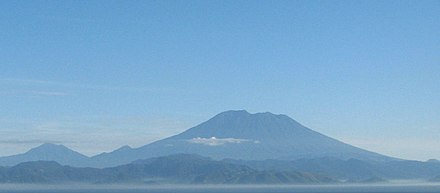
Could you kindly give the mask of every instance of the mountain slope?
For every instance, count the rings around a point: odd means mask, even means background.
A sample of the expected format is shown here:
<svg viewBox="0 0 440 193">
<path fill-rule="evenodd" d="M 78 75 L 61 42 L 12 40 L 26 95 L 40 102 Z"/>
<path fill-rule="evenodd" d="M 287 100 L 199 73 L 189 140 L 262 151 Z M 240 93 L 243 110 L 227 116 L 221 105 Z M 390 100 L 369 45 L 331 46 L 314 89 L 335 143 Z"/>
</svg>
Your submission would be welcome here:
<svg viewBox="0 0 440 193">
<path fill-rule="evenodd" d="M 382 179 L 423 179 L 428 180 L 440 173 L 440 163 L 400 160 L 382 162 L 364 161 L 356 159 L 343 160 L 334 158 L 326 157 L 327 158 L 301 159 L 292 161 L 272 160 L 252 161 L 227 159 L 223 161 L 230 163 L 246 165 L 257 170 L 284 171 L 297 171 L 317 174 L 321 174 L 334 177 L 341 180 L 351 180 L 352 182 L 375 179 L 381 178 Z"/>
<path fill-rule="evenodd" d="M 11 156 L 1 157 L 0 160 L 0 166 L 11 166 L 16 165 L 23 162 L 36 161 L 54 161 L 59 163 L 63 165 L 72 165 L 76 166 L 87 165 L 88 157 L 70 149 L 62 145 L 58 145 L 47 143 L 32 149 L 25 153 Z"/>
<path fill-rule="evenodd" d="M 127 149 L 120 151 L 92 157 L 92 165 L 99 167 L 121 165 L 139 159 L 143 159 L 151 157 L 168 155 L 181 153 L 198 154 L 216 159 L 233 158 L 233 159 L 256 160 L 273 159 L 292 160 L 306 158 L 333 157 L 346 160 L 352 158 L 363 160 L 382 161 L 394 160 L 392 158 L 358 148 L 341 142 L 332 138 L 326 136 L 307 128 L 285 115 L 277 115 L 270 113 L 261 113 L 251 114 L 246 111 L 226 111 L 215 116 L 209 120 L 182 133 L 135 149 Z"/>
<path fill-rule="evenodd" d="M 33 184 L 44 183 L 52 183 L 75 182 L 84 182 L 82 183 L 92 182 L 97 179 L 101 179 L 106 177 L 99 169 L 89 168 L 75 168 L 68 166 L 63 166 L 56 162 L 52 161 L 35 161 L 31 162 L 25 162 L 9 168 L 4 168 L 0 175 L 0 183 L 29 183 Z"/>
<path fill-rule="evenodd" d="M 430 178 L 430 182 L 440 182 L 440 175 L 435 177 L 431 179 Z"/>
<path fill-rule="evenodd" d="M 236 164 L 227 163 L 222 161 L 217 161 L 197 155 L 191 154 L 178 154 L 168 156 L 153 158 L 145 160 L 139 160 L 131 164 L 105 169 L 106 170 L 117 171 L 118 176 L 123 176 L 127 178 L 145 179 L 167 179 L 168 182 L 179 183 L 204 184 L 253 184 L 257 183 L 262 184 L 296 184 L 319 183 L 326 183 L 337 182 L 333 179 L 325 176 L 294 172 L 296 171 L 284 172 L 258 171 L 247 166 Z"/>
<path fill-rule="evenodd" d="M 72 182 L 109 184 L 116 183 L 162 183 L 166 184 L 170 183 L 189 184 L 263 184 L 294 184 L 331 183 L 336 181 L 330 178 L 324 176 L 308 174 L 296 172 L 279 172 L 257 171 L 246 166 L 217 161 L 196 155 L 189 155 L 181 154 L 169 156 L 137 161 L 133 163 L 116 167 L 103 169 L 87 168 L 78 168 L 67 166 L 63 166 L 55 162 L 41 161 L 21 163 L 13 167 L 0 169 L 0 183 L 72 183 Z"/>
</svg>

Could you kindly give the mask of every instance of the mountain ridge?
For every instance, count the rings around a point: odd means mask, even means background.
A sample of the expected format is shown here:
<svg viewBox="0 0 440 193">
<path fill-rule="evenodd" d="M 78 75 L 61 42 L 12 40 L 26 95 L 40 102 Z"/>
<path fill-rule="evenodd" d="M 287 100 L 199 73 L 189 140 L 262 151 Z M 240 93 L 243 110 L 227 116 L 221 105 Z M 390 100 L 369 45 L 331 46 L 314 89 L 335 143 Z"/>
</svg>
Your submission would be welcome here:
<svg viewBox="0 0 440 193">
<path fill-rule="evenodd" d="M 24 153 L 3 157 L 0 158 L 0 166 L 10 166 L 15 165 L 19 163 L 33 161 L 55 161 L 61 164 L 66 165 L 86 165 L 89 160 L 89 157 L 71 149 L 70 149 L 63 145 L 49 143 L 45 143 L 31 149 Z"/>
<path fill-rule="evenodd" d="M 128 164 L 115 167 L 101 169 L 91 168 L 80 168 L 65 166 L 53 161 L 37 161 L 21 163 L 15 166 L 7 168 L 0 168 L 0 183 L 21 183 L 53 184 L 72 183 L 109 184 L 127 183 L 134 184 L 306 184 L 335 183 L 338 181 L 326 176 L 295 172 L 282 172 L 260 171 L 253 169 L 248 166 L 213 160 L 202 156 L 190 154 L 173 155 L 153 158 L 145 160 L 141 160 Z"/>
<path fill-rule="evenodd" d="M 0 158 L 0 166 L 11 166 L 30 161 L 55 161 L 62 166 L 51 163 L 51 168 L 59 168 L 54 173 L 65 172 L 78 178 L 82 175 L 100 178 L 105 181 L 110 179 L 102 179 L 101 173 L 88 173 L 82 170 L 75 170 L 79 175 L 69 173 L 69 166 L 82 167 L 107 168 L 123 168 L 129 165 L 128 170 L 139 167 L 135 164 L 150 164 L 157 161 L 158 157 L 167 157 L 168 161 L 172 160 L 177 155 L 191 155 L 189 157 L 202 164 L 206 162 L 244 165 L 257 171 L 261 170 L 279 172 L 259 174 L 254 172 L 251 176 L 247 176 L 246 180 L 254 180 L 255 175 L 262 175 L 270 179 L 277 179 L 277 174 L 287 179 L 295 179 L 296 174 L 290 173 L 297 171 L 331 176 L 341 180 L 347 180 L 355 182 L 363 182 L 378 181 L 378 179 L 429 179 L 436 180 L 440 169 L 440 162 L 434 159 L 423 162 L 397 159 L 358 148 L 329 137 L 305 127 L 298 122 L 285 115 L 278 115 L 267 112 L 253 114 L 242 110 L 240 111 L 228 111 L 218 114 L 210 119 L 183 132 L 155 142 L 136 148 L 123 146 L 111 152 L 98 154 L 92 157 L 85 156 L 62 145 L 48 144 L 43 144 L 22 154 Z M 200 176 L 195 180 L 203 184 L 215 179 L 222 181 L 225 176 L 217 178 L 219 174 Z M 191 163 L 185 156 L 177 156 L 183 160 L 175 160 L 171 163 L 176 164 L 180 162 Z M 9 167 L 0 167 L 0 178 L 4 173 Z M 165 171 L 172 172 L 161 166 L 157 166 Z M 133 175 L 131 172 L 120 175 Z M 31 172 L 24 168 L 23 172 Z M 119 179 L 113 175 L 113 180 Z M 238 180 L 234 174 L 233 179 Z M 130 176 L 135 178 L 140 176 Z"/>
<path fill-rule="evenodd" d="M 269 159 L 292 160 L 307 158 L 334 157 L 346 160 L 352 158 L 375 161 L 388 161 L 397 159 L 349 145 L 308 128 L 286 115 L 267 112 L 259 113 L 250 113 L 245 110 L 231 110 L 220 113 L 205 121 L 178 134 L 135 148 L 124 146 L 111 152 L 107 152 L 88 157 L 62 146 L 44 144 L 23 154 L 0 158 L 0 165 L 10 166 L 25 161 L 36 161 L 41 160 L 56 161 L 64 165 L 97 167 L 102 168 L 126 164 L 136 160 L 175 154 L 198 154 L 219 160 L 228 158 L 250 160 L 262 160 Z"/>
<path fill-rule="evenodd" d="M 254 160 L 271 159 L 277 159 L 292 160 L 304 158 L 312 158 L 333 156 L 343 159 L 357 158 L 363 160 L 386 161 L 397 159 L 358 148 L 329 137 L 305 127 L 298 122 L 285 115 L 280 114 L 276 115 L 268 112 L 252 114 L 244 110 L 232 110 L 219 113 L 210 119 L 191 128 L 179 134 L 145 145 L 141 147 L 92 157 L 92 160 L 96 160 L 96 164 L 101 163 L 115 165 L 126 163 L 138 159 L 144 159 L 150 157 L 182 153 L 194 153 L 217 159 L 223 159 L 228 158 Z"/>
</svg>

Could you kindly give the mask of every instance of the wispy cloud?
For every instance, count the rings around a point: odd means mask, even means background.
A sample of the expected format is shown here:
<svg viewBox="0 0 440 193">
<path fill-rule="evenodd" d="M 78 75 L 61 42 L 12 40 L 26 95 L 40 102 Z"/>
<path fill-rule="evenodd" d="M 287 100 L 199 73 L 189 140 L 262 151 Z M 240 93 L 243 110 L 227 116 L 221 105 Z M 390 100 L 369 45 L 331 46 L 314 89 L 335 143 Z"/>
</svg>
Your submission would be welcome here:
<svg viewBox="0 0 440 193">
<path fill-rule="evenodd" d="M 42 80 L 30 79 L 8 78 L 0 78 L 0 83 L 16 84 L 23 85 L 29 85 L 50 86 L 54 86 L 58 87 L 71 88 L 91 90 L 109 91 L 128 92 L 173 92 L 177 91 L 181 92 L 185 92 L 187 90 L 172 88 L 166 88 L 162 87 L 158 88 L 150 87 L 139 87 L 123 86 L 103 85 L 89 84 L 67 83 L 69 82 L 53 81 Z"/>
<path fill-rule="evenodd" d="M 70 143 L 66 141 L 50 140 L 41 140 L 37 139 L 33 140 L 26 140 L 14 139 L 10 139 L 8 140 L 0 140 L 0 144 L 38 144 L 49 143 L 53 143 L 57 144 L 61 143 L 65 144 L 66 143 Z"/>
<path fill-rule="evenodd" d="M 234 144 L 238 144 L 246 142 L 251 142 L 258 143 L 258 141 L 255 141 L 247 139 L 228 138 L 215 138 L 217 137 L 206 138 L 196 137 L 198 138 L 194 138 L 187 141 L 190 143 L 200 144 L 204 145 L 213 146 L 217 146 L 224 145 L 230 143 Z"/>
<path fill-rule="evenodd" d="M 49 91 L 30 91 L 29 93 L 34 95 L 43 96 L 64 96 L 68 94 L 65 92 Z"/>
<path fill-rule="evenodd" d="M 6 83 L 18 83 L 35 84 L 52 84 L 57 82 L 50 81 L 40 80 L 30 79 L 26 79 L 10 78 L 1 78 L 0 81 Z"/>
<path fill-rule="evenodd" d="M 36 97 L 40 96 L 44 97 L 44 96 L 48 97 L 65 96 L 69 94 L 66 92 L 56 91 L 38 90 L 11 90 L 9 91 L 0 91 L 0 95 L 3 96 L 15 96 L 32 97 Z"/>
</svg>

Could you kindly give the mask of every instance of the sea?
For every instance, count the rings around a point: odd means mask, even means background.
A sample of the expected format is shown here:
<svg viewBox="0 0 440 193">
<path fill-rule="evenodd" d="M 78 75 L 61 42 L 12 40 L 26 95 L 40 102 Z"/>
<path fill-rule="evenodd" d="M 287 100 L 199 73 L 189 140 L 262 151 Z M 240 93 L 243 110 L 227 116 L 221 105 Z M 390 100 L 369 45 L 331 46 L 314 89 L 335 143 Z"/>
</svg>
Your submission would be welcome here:
<svg viewBox="0 0 440 193">
<path fill-rule="evenodd" d="M 0 193 L 440 193 L 440 184 L 423 184 L 401 185 L 291 185 L 285 186 L 273 185 L 269 186 L 261 185 L 214 185 L 192 186 L 188 185 L 182 186 L 170 185 L 150 186 L 128 185 L 100 185 L 96 186 L 86 185 L 30 185 L 8 184 L 6 185 L 0 185 Z"/>
</svg>

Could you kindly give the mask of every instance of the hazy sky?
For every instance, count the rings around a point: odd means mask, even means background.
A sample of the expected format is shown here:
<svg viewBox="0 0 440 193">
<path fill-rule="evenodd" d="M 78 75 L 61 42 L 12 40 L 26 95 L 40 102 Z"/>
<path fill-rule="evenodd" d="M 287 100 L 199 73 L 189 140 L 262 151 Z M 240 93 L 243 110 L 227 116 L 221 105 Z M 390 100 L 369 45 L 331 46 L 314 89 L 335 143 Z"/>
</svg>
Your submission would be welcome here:
<svg viewBox="0 0 440 193">
<path fill-rule="evenodd" d="M 276 114 L 285 114 L 317 131 L 360 147 L 397 157 L 423 160 L 440 157 L 440 1 L 203 1 L 0 1 L 0 156 L 15 154 L 45 142 L 61 143 L 82 153 L 93 155 L 103 151 L 109 151 L 126 144 L 136 147 L 182 131 L 226 110 L 245 109 L 251 112 L 272 112 Z"/>
</svg>

